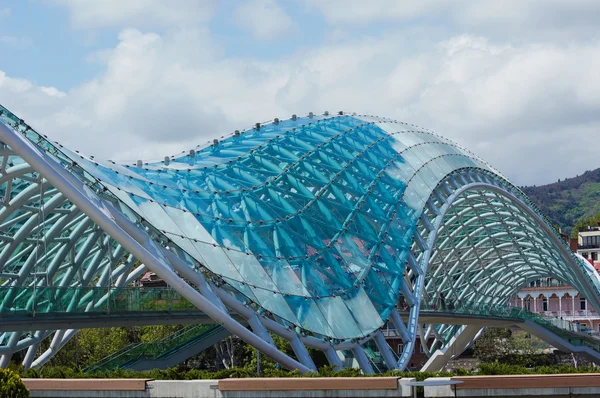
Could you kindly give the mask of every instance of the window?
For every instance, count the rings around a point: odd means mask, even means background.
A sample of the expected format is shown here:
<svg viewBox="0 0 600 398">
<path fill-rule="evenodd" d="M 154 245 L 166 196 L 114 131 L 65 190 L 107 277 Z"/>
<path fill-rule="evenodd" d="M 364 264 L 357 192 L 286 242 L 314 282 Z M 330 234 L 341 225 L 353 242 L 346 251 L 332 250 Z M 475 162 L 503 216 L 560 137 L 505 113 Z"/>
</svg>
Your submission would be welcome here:
<svg viewBox="0 0 600 398">
<path fill-rule="evenodd" d="M 583 297 L 581 297 L 580 300 L 580 310 L 586 310 L 586 299 Z"/>
<path fill-rule="evenodd" d="M 419 348 L 420 348 L 419 352 L 422 354 L 426 353 L 425 352 L 423 346 L 424 345 L 419 344 Z"/>
<path fill-rule="evenodd" d="M 404 344 L 398 344 L 398 346 L 397 351 L 400 356 L 403 352 L 404 348 Z"/>
<path fill-rule="evenodd" d="M 544 312 L 548 311 L 548 299 L 545 297 L 543 297 L 542 304 L 542 309 Z"/>
<path fill-rule="evenodd" d="M 592 256 L 592 260 L 597 261 L 598 259 L 598 252 L 592 252 L 591 255 Z"/>
<path fill-rule="evenodd" d="M 587 259 L 588 257 L 588 252 L 582 252 L 581 255 L 585 258 Z"/>
</svg>

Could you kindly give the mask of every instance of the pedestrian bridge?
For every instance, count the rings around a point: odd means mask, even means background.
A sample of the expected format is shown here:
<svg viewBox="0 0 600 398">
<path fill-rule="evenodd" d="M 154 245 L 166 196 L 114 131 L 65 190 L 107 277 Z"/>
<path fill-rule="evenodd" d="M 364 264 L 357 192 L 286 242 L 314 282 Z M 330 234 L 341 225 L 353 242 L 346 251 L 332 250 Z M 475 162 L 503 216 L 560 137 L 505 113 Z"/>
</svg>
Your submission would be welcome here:
<svg viewBox="0 0 600 398">
<path fill-rule="evenodd" d="M 446 363 L 455 356 L 461 354 L 486 327 L 519 328 L 528 332 L 562 351 L 581 354 L 594 363 L 600 363 L 600 338 L 581 330 L 579 324 L 558 318 L 546 316 L 516 307 L 466 303 L 457 306 L 429 305 L 422 304 L 419 319 L 426 326 L 420 330 L 420 339 L 424 349 L 429 358 L 422 370 L 434 371 L 441 370 Z"/>
<path fill-rule="evenodd" d="M 154 288 L 132 287 L 120 288 L 76 287 L 14 288 L 0 287 L 0 297 L 8 297 L 9 293 L 15 296 L 11 307 L 0 307 L 0 314 L 2 321 L 0 325 L 0 332 L 15 331 L 29 331 L 33 328 L 39 330 L 55 327 L 66 329 L 74 329 L 128 326 L 182 324 L 212 324 L 216 322 L 200 311 L 175 290 L 170 288 Z"/>
<path fill-rule="evenodd" d="M 597 275 L 587 262 L 572 253 L 556 231 L 526 196 L 499 172 L 466 149 L 424 128 L 380 117 L 347 113 L 294 115 L 238 130 L 183 152 L 154 161 L 118 162 L 102 160 L 71 150 L 45 136 L 4 107 L 0 107 L 0 321 L 0 366 L 6 367 L 15 352 L 26 350 L 24 366 L 43 366 L 81 327 L 136 322 L 173 322 L 174 312 L 189 311 L 189 323 L 215 322 L 285 367 L 307 373 L 316 369 L 307 347 L 323 351 L 333 367 L 345 366 L 339 354 L 350 353 L 366 374 L 374 371 L 368 355 L 375 346 L 387 369 L 405 369 L 419 334 L 435 335 L 436 343 L 427 351 L 444 352 L 472 334 L 452 323 L 432 324 L 423 330 L 424 302 L 463 302 L 472 305 L 504 306 L 528 282 L 551 276 L 574 287 L 600 312 L 600 293 Z M 118 289 L 130 288 L 148 271 L 154 272 L 195 309 L 146 308 L 143 295 L 119 299 Z M 380 328 L 392 321 L 405 345 L 399 358 L 387 345 Z M 277 350 L 273 342 L 273 334 L 290 341 L 294 356 Z M 38 349 L 45 338 L 52 342 L 43 353 Z M 138 304 L 134 312 L 118 306 Z M 396 309 L 407 308 L 404 318 Z M 32 320 L 24 331 L 23 320 Z M 163 305 L 162 298 L 150 302 Z"/>
<path fill-rule="evenodd" d="M 171 367 L 226 337 L 231 334 L 201 312 L 172 288 L 93 288 L 71 287 L 67 288 L 46 288 L 34 290 L 30 288 L 11 288 L 15 297 L 13 308 L 2 308 L 0 331 L 27 331 L 33 328 L 42 329 L 53 326 L 74 330 L 85 328 L 166 324 L 186 324 L 191 325 L 173 334 L 149 349 L 153 344 L 134 344 L 125 348 L 93 366 L 90 370 L 125 367 L 143 370 L 155 367 Z M 592 361 L 600 363 L 600 339 L 580 331 L 576 323 L 530 312 L 523 308 L 495 305 L 438 302 L 434 304 L 421 303 L 419 322 L 427 326 L 419 331 L 425 352 L 432 358 L 423 370 L 436 370 L 444 366 L 447 361 L 464 350 L 484 327 L 522 328 L 561 350 L 583 354 Z M 371 361 L 380 362 L 381 354 L 368 350 L 367 355 Z M 399 310 L 399 314 L 405 323 L 410 316 L 409 312 Z M 0 288 L 5 297 L 10 288 Z M 169 360 L 158 360 L 168 354 Z"/>
</svg>

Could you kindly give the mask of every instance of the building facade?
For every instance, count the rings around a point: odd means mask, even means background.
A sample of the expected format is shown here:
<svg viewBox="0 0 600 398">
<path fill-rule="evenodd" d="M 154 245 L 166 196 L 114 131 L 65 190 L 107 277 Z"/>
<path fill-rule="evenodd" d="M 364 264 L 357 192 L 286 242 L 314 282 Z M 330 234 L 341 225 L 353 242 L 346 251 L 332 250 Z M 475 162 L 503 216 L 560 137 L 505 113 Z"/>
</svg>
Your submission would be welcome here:
<svg viewBox="0 0 600 398">
<path fill-rule="evenodd" d="M 594 227 L 590 227 L 586 230 L 578 232 L 577 251 L 580 255 L 588 260 L 597 270 L 600 269 L 600 222 L 599 225 Z"/>
<path fill-rule="evenodd" d="M 596 311 L 588 304 L 587 299 L 572 287 L 559 282 L 552 278 L 550 283 L 542 283 L 521 290 L 509 305 L 521 308 L 525 308 L 533 312 L 545 315 L 559 318 L 578 323 L 584 331 L 588 329 L 596 333 L 600 332 L 600 317 Z"/>
<path fill-rule="evenodd" d="M 600 316 L 589 303 L 587 299 L 574 288 L 554 278 L 546 278 L 530 282 L 528 287 L 523 289 L 511 300 L 510 305 L 548 316 L 556 317 L 578 323 L 581 329 L 593 334 L 600 333 Z M 570 243 L 571 249 L 584 258 L 598 271 L 600 267 L 600 224 L 579 232 L 577 239 L 572 239 Z"/>
</svg>

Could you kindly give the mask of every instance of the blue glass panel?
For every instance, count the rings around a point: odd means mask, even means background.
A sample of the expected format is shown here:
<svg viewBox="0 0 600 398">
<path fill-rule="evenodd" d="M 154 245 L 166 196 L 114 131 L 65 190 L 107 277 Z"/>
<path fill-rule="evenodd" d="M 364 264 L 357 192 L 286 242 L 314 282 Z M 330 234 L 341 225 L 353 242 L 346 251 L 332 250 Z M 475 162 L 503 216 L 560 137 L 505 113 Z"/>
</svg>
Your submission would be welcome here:
<svg viewBox="0 0 600 398">
<path fill-rule="evenodd" d="M 329 325 L 334 334 L 334 337 L 341 339 L 351 338 L 353 336 L 358 336 L 362 335 L 362 332 L 354 320 L 352 314 L 346 306 L 343 297 L 325 297 L 327 298 L 316 299 L 315 302 Z"/>
<path fill-rule="evenodd" d="M 133 221 L 137 215 L 162 243 L 171 245 L 189 262 L 197 261 L 223 280 L 236 295 L 252 301 L 253 306 L 272 313 L 274 318 L 318 335 L 344 339 L 366 335 L 380 326 L 397 301 L 415 228 L 425 202 L 442 178 L 456 169 L 468 167 L 489 167 L 450 141 L 414 126 L 374 117 L 335 116 L 331 117 L 315 115 L 270 123 L 213 141 L 164 160 L 125 165 L 95 160 L 67 150 L 53 150 L 52 156 L 99 191 L 107 189 L 117 207 Z M 53 147 L 30 131 L 26 136 L 45 149 Z"/>
<path fill-rule="evenodd" d="M 344 300 L 347 307 L 351 313 L 355 321 L 364 334 L 367 334 L 383 325 L 384 321 L 381 319 L 380 315 L 367 294 L 363 288 L 357 288 L 359 289 L 354 289 L 348 292 Z"/>
</svg>

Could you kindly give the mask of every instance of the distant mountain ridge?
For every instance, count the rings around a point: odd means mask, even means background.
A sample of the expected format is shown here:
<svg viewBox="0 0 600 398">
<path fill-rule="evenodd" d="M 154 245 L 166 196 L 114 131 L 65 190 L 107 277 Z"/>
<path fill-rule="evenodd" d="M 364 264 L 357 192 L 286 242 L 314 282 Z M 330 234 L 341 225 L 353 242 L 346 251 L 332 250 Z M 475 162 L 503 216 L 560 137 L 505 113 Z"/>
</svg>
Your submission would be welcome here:
<svg viewBox="0 0 600 398">
<path fill-rule="evenodd" d="M 576 177 L 564 179 L 557 182 L 541 186 L 520 187 L 525 193 L 555 225 L 560 227 L 563 232 L 570 234 L 575 224 L 582 221 L 582 219 L 588 219 L 597 215 L 600 211 L 600 168 L 595 170 L 586 172 Z"/>
</svg>

